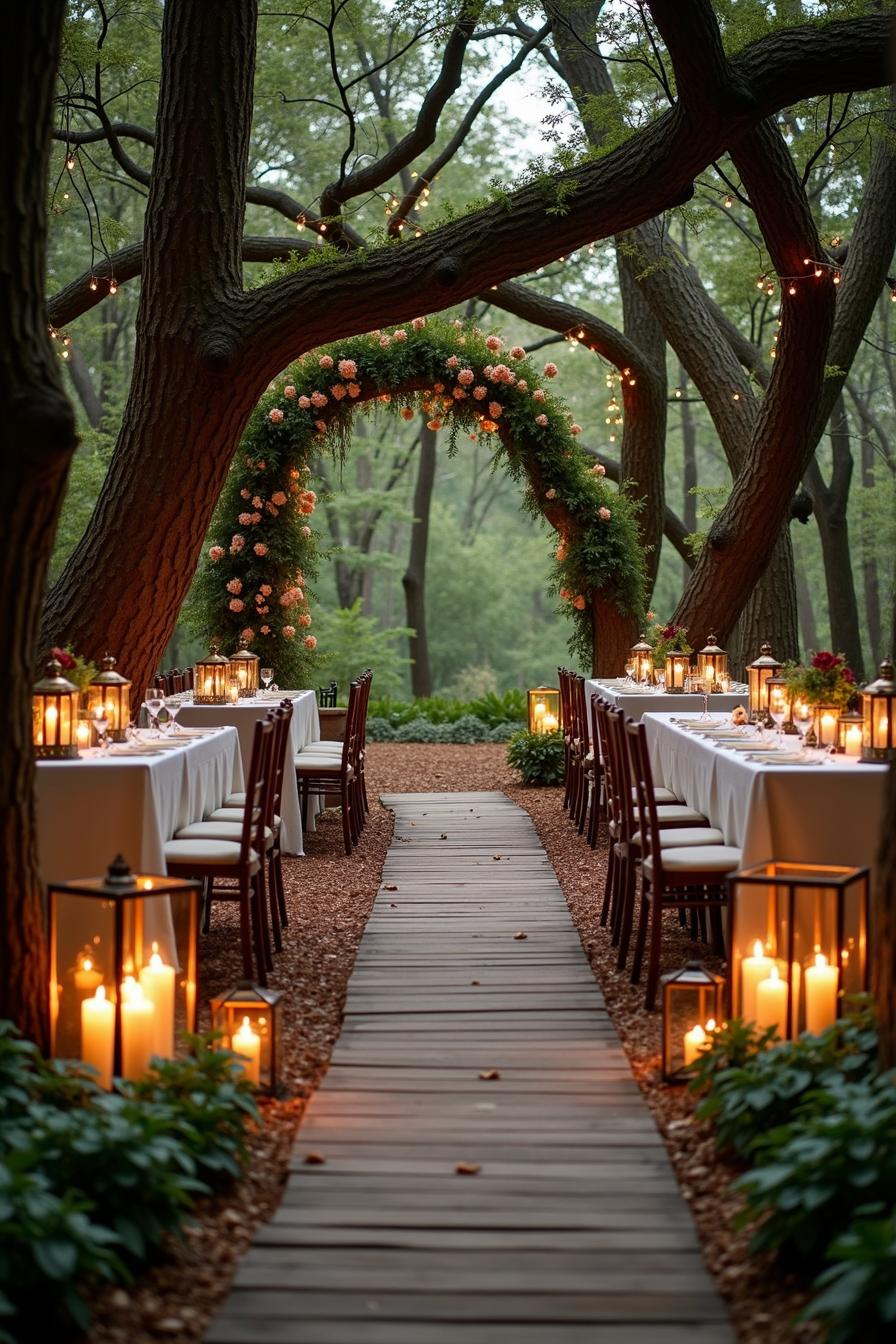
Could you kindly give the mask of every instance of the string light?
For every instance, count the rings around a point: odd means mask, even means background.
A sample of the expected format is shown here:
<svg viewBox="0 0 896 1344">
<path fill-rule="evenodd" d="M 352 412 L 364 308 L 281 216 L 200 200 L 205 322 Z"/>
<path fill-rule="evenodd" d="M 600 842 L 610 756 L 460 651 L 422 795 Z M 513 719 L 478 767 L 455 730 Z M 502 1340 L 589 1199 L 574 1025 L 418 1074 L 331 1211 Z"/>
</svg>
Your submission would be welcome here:
<svg viewBox="0 0 896 1344">
<path fill-rule="evenodd" d="M 726 195 L 723 200 L 724 207 L 730 209 L 733 205 L 733 199 L 731 195 Z"/>
<path fill-rule="evenodd" d="M 76 160 L 74 152 L 69 151 L 66 158 L 65 165 L 66 169 L 70 172 L 73 171 L 76 165 Z"/>
<path fill-rule="evenodd" d="M 297 231 L 301 231 L 305 229 L 306 223 L 305 214 L 300 214 L 296 219 L 296 227 Z"/>
<path fill-rule="evenodd" d="M 118 284 L 115 278 L 111 277 L 109 285 L 109 294 L 113 296 L 117 293 L 118 289 Z"/>
<path fill-rule="evenodd" d="M 89 289 L 95 292 L 98 288 L 98 282 L 96 276 L 92 275 L 89 282 Z"/>
</svg>

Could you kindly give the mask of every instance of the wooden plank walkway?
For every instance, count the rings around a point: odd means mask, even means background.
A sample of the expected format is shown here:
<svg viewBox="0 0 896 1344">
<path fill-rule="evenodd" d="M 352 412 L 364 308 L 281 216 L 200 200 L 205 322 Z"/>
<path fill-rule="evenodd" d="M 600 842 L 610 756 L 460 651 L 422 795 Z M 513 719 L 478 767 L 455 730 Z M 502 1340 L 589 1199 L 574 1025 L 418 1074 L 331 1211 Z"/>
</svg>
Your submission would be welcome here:
<svg viewBox="0 0 896 1344">
<path fill-rule="evenodd" d="M 693 1223 L 648 1110 L 635 1084 L 550 865 L 528 815 L 499 793 L 397 794 L 381 800 L 395 811 L 395 835 L 349 987 L 343 1028 L 325 1081 L 310 1102 L 296 1144 L 282 1204 L 245 1256 L 223 1309 L 207 1336 L 209 1344 L 684 1344 L 729 1344 L 734 1339 L 724 1307 L 702 1263 Z M 476 1175 L 456 1173 L 460 1162 L 480 1167 Z M 324 1165 L 306 1165 L 311 1150 L 326 1159 Z"/>
</svg>

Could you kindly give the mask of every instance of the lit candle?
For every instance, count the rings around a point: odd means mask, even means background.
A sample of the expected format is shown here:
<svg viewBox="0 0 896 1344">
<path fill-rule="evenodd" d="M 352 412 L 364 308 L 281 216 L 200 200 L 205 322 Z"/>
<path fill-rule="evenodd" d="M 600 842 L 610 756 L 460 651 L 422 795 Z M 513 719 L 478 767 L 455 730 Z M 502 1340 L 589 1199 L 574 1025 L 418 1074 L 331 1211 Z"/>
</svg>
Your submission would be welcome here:
<svg viewBox="0 0 896 1344">
<path fill-rule="evenodd" d="M 835 741 L 836 727 L 837 722 L 835 716 L 830 713 L 823 713 L 820 717 L 820 722 L 819 745 L 829 746 Z"/>
<path fill-rule="evenodd" d="M 786 1027 L 787 1009 L 787 981 L 781 978 L 777 965 L 773 964 L 768 978 L 759 981 L 756 987 L 756 1024 L 761 1028 L 776 1026 L 782 1030 Z"/>
<path fill-rule="evenodd" d="M 542 717 L 546 712 L 546 706 L 544 702 L 540 700 L 537 700 L 533 708 L 533 714 L 536 719 Z"/>
<path fill-rule="evenodd" d="M 818 952 L 815 957 L 815 964 L 805 970 L 805 992 L 806 1030 L 813 1035 L 819 1034 L 836 1020 L 837 1011 L 838 972 L 836 967 L 829 965 L 826 957 Z"/>
<path fill-rule="evenodd" d="M 174 1055 L 175 968 L 163 962 L 158 950 L 158 945 L 153 943 L 149 964 L 140 971 L 140 983 L 146 997 L 154 1006 L 153 1053 L 168 1058 Z"/>
<path fill-rule="evenodd" d="M 81 749 L 89 747 L 91 730 L 90 725 L 86 720 L 79 720 L 76 730 L 76 738 L 77 746 Z"/>
<path fill-rule="evenodd" d="M 106 998 L 105 988 L 100 984 L 93 997 L 84 999 L 81 1005 L 81 1057 L 83 1062 L 94 1067 L 98 1072 L 100 1085 L 108 1090 L 111 1085 L 114 1051 L 115 1007 Z"/>
<path fill-rule="evenodd" d="M 741 1016 L 746 1021 L 755 1021 L 757 1017 L 756 992 L 758 983 L 768 976 L 774 963 L 772 958 L 765 955 L 761 941 L 757 939 L 753 945 L 753 956 L 744 958 L 741 965 Z"/>
<path fill-rule="evenodd" d="M 203 685 L 204 685 L 204 694 L 207 696 L 212 696 L 213 686 L 212 678 L 210 675 L 205 677 Z"/>
<path fill-rule="evenodd" d="M 849 757 L 859 757 L 861 751 L 862 741 L 862 728 L 857 725 L 847 728 L 845 736 L 844 751 L 845 755 Z"/>
<path fill-rule="evenodd" d="M 706 1032 L 701 1024 L 696 1024 L 692 1029 L 684 1034 L 683 1043 L 685 1067 L 692 1065 L 700 1053 L 707 1048 L 709 1043 Z"/>
<path fill-rule="evenodd" d="M 715 681 L 715 670 L 711 665 L 705 667 L 704 678 L 708 692 L 712 690 L 714 679 Z"/>
<path fill-rule="evenodd" d="M 557 716 L 551 713 L 545 713 L 542 721 L 543 723 L 543 731 L 546 733 L 556 731 L 558 727 L 558 721 Z"/>
<path fill-rule="evenodd" d="M 56 745 L 57 739 L 58 711 L 55 704 L 51 704 L 46 707 L 44 716 L 47 736 L 47 746 Z"/>
<path fill-rule="evenodd" d="M 229 683 L 228 694 L 230 702 L 234 704 L 238 703 L 240 698 L 240 682 L 238 678 L 232 678 Z"/>
<path fill-rule="evenodd" d="M 77 989 L 87 994 L 91 994 L 103 982 L 103 975 L 96 968 L 92 958 L 88 953 L 84 953 L 79 956 L 74 975 L 74 984 Z"/>
<path fill-rule="evenodd" d="M 122 1077 L 130 1079 L 138 1079 L 146 1073 L 153 1052 L 154 1030 L 154 1004 L 146 997 L 142 985 L 129 975 L 122 984 L 121 1019 L 122 1041 Z"/>
<path fill-rule="evenodd" d="M 261 1039 L 259 1035 L 252 1030 L 249 1017 L 245 1016 L 238 1031 L 233 1035 L 231 1044 L 233 1052 L 242 1057 L 240 1062 L 248 1080 L 253 1086 L 258 1086 L 260 1082 L 260 1061 Z"/>
</svg>

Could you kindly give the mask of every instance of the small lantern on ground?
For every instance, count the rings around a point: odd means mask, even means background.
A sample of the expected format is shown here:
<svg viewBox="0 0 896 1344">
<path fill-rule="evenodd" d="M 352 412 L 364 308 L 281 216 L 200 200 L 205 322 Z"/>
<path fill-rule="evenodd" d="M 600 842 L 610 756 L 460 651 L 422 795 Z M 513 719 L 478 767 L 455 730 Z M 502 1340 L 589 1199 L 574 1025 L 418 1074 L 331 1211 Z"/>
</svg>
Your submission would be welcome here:
<svg viewBox="0 0 896 1344">
<path fill-rule="evenodd" d="M 795 1039 L 803 1030 L 818 1035 L 840 1015 L 839 996 L 867 992 L 869 985 L 868 945 L 870 906 L 869 869 L 775 861 L 769 861 L 735 872 L 729 879 L 730 1015 L 757 1023 L 760 1028 L 775 1026 L 781 1039 Z"/>
<path fill-rule="evenodd" d="M 686 680 L 690 673 L 690 654 L 679 650 L 672 650 L 667 653 L 665 661 L 665 683 L 667 691 L 676 691 L 680 692 L 684 690 Z"/>
<path fill-rule="evenodd" d="M 222 1033 L 221 1047 L 243 1057 L 240 1061 L 249 1082 L 272 1095 L 276 1094 L 280 1074 L 282 994 L 275 990 L 259 987 L 247 980 L 240 983 L 225 995 L 211 999 L 211 1026 L 213 1031 Z"/>
<path fill-rule="evenodd" d="M 894 681 L 894 668 L 891 660 L 880 663 L 878 679 L 866 686 L 862 691 L 863 739 L 861 759 L 867 762 L 884 762 L 896 759 L 896 727 L 893 722 L 896 709 L 896 685 Z"/>
<path fill-rule="evenodd" d="M 630 662 L 635 666 L 633 675 L 635 682 L 640 683 L 652 681 L 653 665 L 653 651 L 651 645 L 647 643 L 643 634 L 641 634 L 638 641 L 630 650 Z"/>
<path fill-rule="evenodd" d="M 240 688 L 239 693 L 241 698 L 251 698 L 257 695 L 259 688 L 259 677 L 260 657 L 248 648 L 248 641 L 244 638 L 240 638 L 237 652 L 230 657 L 229 668 L 229 677 L 237 678 Z"/>
<path fill-rule="evenodd" d="M 720 682 L 728 678 L 728 653 L 718 645 L 716 634 L 710 633 L 705 647 L 698 652 L 698 676 L 707 692 L 712 692 L 720 689 Z"/>
<path fill-rule="evenodd" d="M 773 656 L 769 643 L 763 643 L 761 647 L 759 657 L 747 666 L 749 697 L 749 707 L 751 719 L 756 720 L 760 718 L 765 719 L 769 709 L 766 685 L 769 678 L 778 676 L 782 670 L 782 666 Z"/>
<path fill-rule="evenodd" d="M 113 741 L 125 741 L 126 730 L 130 721 L 130 691 L 132 683 L 115 670 L 117 660 L 107 653 L 102 661 L 102 669 L 92 680 L 88 689 L 88 714 L 94 717 L 99 709 L 110 724 L 106 735 Z"/>
<path fill-rule="evenodd" d="M 662 1077 L 665 1082 L 686 1082 L 693 1075 L 693 1065 L 701 1052 L 710 1046 L 713 1031 L 722 1023 L 725 978 L 707 970 L 699 961 L 691 961 L 678 971 L 662 977 Z"/>
<path fill-rule="evenodd" d="M 194 703 L 203 704 L 224 705 L 227 701 L 228 681 L 230 673 L 230 660 L 219 652 L 219 642 L 213 641 L 208 655 L 195 664 L 193 697 Z"/>
<path fill-rule="evenodd" d="M 57 660 L 51 659 L 46 666 L 44 677 L 35 684 L 32 695 L 33 741 L 36 757 L 43 759 L 74 759 L 78 757 L 78 718 L 80 695 L 78 687 L 62 675 L 62 667 Z"/>
<path fill-rule="evenodd" d="M 49 887 L 49 919 L 51 1052 L 54 1057 L 78 1059 L 98 1070 L 102 1086 L 109 1087 L 113 1077 L 137 1078 L 147 1071 L 151 1056 L 173 1057 L 178 1033 L 196 1031 L 197 940 L 199 883 L 160 875 L 134 874 L 119 855 L 104 876 L 54 884 Z"/>
<path fill-rule="evenodd" d="M 837 751 L 847 757 L 860 758 L 861 754 L 863 735 L 863 716 L 859 711 L 851 710 L 840 714 L 838 719 L 837 736 Z"/>
<path fill-rule="evenodd" d="M 560 694 L 558 689 L 541 686 L 528 691 L 528 728 L 531 733 L 546 734 L 558 730 L 561 725 L 560 702 Z"/>
</svg>

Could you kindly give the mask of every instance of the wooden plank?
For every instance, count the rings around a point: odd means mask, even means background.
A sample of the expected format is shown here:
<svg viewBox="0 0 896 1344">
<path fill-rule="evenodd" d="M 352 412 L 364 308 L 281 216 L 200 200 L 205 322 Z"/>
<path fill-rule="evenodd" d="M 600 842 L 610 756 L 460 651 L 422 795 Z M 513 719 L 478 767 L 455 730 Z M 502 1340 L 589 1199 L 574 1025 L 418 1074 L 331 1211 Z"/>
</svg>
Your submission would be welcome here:
<svg viewBox="0 0 896 1344">
<path fill-rule="evenodd" d="M 395 836 L 349 986 L 342 1029 L 324 1083 L 308 1104 L 292 1157 L 282 1203 L 241 1262 L 230 1296 L 206 1339 L 217 1344 L 481 1344 L 732 1344 L 725 1309 L 705 1270 L 689 1210 L 677 1187 L 665 1149 L 634 1081 L 546 854 L 528 817 L 498 792 L 384 796 L 396 813 Z M 457 1175 L 458 1161 L 479 1164 L 475 1177 Z M 483 1082 L 480 1072 L 495 1068 L 501 1078 Z M 324 1157 L 323 1164 L 305 1164 L 310 1150 Z"/>
</svg>

